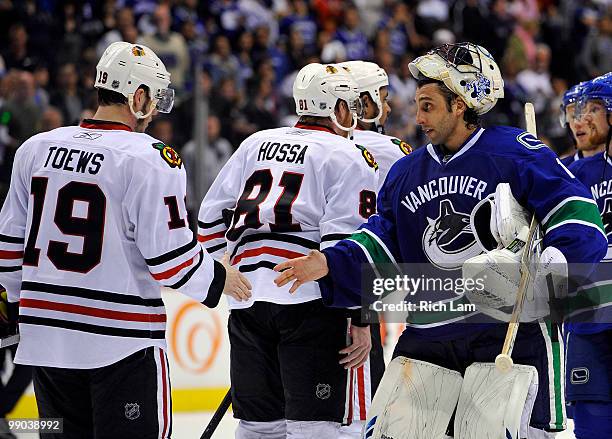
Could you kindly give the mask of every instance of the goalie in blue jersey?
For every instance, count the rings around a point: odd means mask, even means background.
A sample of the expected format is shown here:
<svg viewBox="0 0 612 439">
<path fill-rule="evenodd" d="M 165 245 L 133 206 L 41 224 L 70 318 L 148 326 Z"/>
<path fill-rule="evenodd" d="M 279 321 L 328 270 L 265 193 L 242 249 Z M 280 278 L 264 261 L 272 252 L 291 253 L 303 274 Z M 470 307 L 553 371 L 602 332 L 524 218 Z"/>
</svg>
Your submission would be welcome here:
<svg viewBox="0 0 612 439">
<path fill-rule="evenodd" d="M 418 81 L 416 96 L 417 112 L 416 121 L 431 143 L 394 163 L 379 194 L 377 212 L 355 234 L 331 247 L 278 265 L 275 269 L 282 272 L 275 281 L 279 286 L 292 282 L 292 292 L 305 282 L 317 280 L 326 305 L 345 308 L 373 300 L 367 286 L 361 286 L 362 270 L 374 265 L 380 275 L 386 268 L 404 264 L 428 264 L 444 273 L 460 272 L 468 258 L 486 283 L 484 291 L 491 294 L 480 298 L 481 308 L 470 312 L 465 295 L 453 291 L 438 301 L 447 305 L 445 312 L 411 313 L 406 328 L 395 347 L 394 358 L 388 368 L 372 403 L 364 436 L 419 439 L 504 437 L 515 438 L 551 438 L 566 425 L 563 396 L 563 355 L 557 329 L 539 320 L 542 306 L 525 310 L 525 319 L 533 322 L 520 325 L 513 353 L 515 365 L 510 375 L 499 375 L 492 363 L 503 345 L 507 325 L 484 318 L 483 314 L 505 318 L 516 297 L 516 289 L 505 287 L 518 284 L 519 262 L 530 216 L 534 214 L 544 234 L 541 258 L 559 265 L 575 262 L 597 263 L 605 254 L 607 242 L 597 207 L 586 188 L 563 166 L 555 154 L 533 135 L 518 128 L 499 126 L 481 128 L 480 116 L 490 110 L 503 95 L 503 80 L 497 65 L 487 50 L 470 42 L 440 46 L 409 64 L 411 73 Z M 475 208 L 489 205 L 490 213 L 485 215 L 486 232 L 480 232 Z M 547 273 L 537 271 L 534 283 L 538 284 Z"/>
</svg>

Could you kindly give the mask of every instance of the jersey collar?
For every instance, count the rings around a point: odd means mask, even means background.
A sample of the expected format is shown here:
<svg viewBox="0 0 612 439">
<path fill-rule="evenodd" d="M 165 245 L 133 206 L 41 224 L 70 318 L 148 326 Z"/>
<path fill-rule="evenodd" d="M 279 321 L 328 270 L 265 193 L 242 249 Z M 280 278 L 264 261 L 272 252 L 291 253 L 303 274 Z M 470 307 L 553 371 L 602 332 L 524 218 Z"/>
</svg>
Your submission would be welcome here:
<svg viewBox="0 0 612 439">
<path fill-rule="evenodd" d="M 300 122 L 296 123 L 295 128 L 306 129 L 312 130 L 325 131 L 335 134 L 335 132 L 330 128 L 326 126 L 317 124 L 307 124 L 299 123 Z"/>
<path fill-rule="evenodd" d="M 485 130 L 484 128 L 480 128 L 473 133 L 459 150 L 459 151 L 452 155 L 452 157 L 444 164 L 447 164 L 454 160 L 463 154 L 473 146 L 478 140 Z M 436 147 L 431 143 L 427 145 L 427 150 L 434 160 L 440 164 L 442 164 L 439 157 Z"/>
<path fill-rule="evenodd" d="M 108 121 L 93 119 L 84 119 L 79 126 L 82 128 L 95 129 L 112 130 L 116 130 L 133 131 L 132 128 L 125 124 L 118 122 L 112 121 Z"/>
</svg>

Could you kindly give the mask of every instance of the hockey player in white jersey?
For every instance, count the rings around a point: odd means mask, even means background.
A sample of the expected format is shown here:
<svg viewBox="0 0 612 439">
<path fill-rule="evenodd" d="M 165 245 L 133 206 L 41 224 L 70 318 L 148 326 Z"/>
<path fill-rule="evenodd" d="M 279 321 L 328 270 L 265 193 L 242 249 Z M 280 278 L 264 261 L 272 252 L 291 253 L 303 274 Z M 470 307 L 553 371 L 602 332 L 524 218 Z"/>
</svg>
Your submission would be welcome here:
<svg viewBox="0 0 612 439">
<path fill-rule="evenodd" d="M 21 339 L 14 362 L 34 366 L 34 386 L 40 418 L 63 418 L 63 431 L 43 436 L 53 438 L 169 438 L 172 430 L 170 388 L 165 338 L 166 312 L 161 297 L 161 286 L 174 288 L 209 307 L 217 306 L 222 291 L 236 298 L 249 298 L 249 283 L 237 270 L 213 260 L 201 247 L 187 226 L 185 205 L 186 177 L 181 158 L 172 148 L 143 133 L 155 113 L 171 111 L 174 91 L 168 88 L 171 78 L 160 59 L 148 47 L 119 42 L 110 45 L 99 60 L 95 85 L 98 90 L 99 107 L 93 119 L 84 120 L 80 126 L 63 127 L 31 137 L 17 151 L 8 195 L 0 215 L 0 283 L 7 288 L 9 302 L 20 302 L 19 323 Z"/>
<path fill-rule="evenodd" d="M 203 201 L 199 213 L 199 239 L 218 259 L 227 251 L 231 261 L 253 284 L 253 296 L 244 303 L 229 298 L 231 312 L 228 326 L 231 346 L 231 379 L 234 416 L 240 420 L 236 438 L 336 438 L 342 423 L 350 422 L 352 414 L 349 368 L 361 365 L 367 357 L 370 347 L 358 342 L 346 347 L 347 313 L 343 310 L 326 308 L 323 304 L 318 286 L 312 282 L 292 295 L 275 287 L 273 266 L 286 259 L 307 254 L 310 250 L 329 247 L 342 237 L 351 232 L 375 210 L 376 162 L 366 149 L 356 147 L 347 137 L 355 127 L 360 104 L 357 86 L 348 73 L 338 65 L 309 64 L 298 73 L 293 88 L 296 110 L 300 118 L 296 126 L 261 131 L 246 139 L 221 171 Z"/>
<path fill-rule="evenodd" d="M 389 170 L 396 161 L 409 154 L 412 150 L 408 144 L 398 139 L 384 134 L 384 125 L 391 111 L 388 101 L 388 76 L 384 69 L 372 62 L 358 61 L 349 61 L 339 64 L 350 73 L 358 86 L 361 100 L 363 104 L 363 110 L 353 134 L 353 140 L 358 147 L 366 147 L 375 158 L 378 165 L 378 178 L 377 191 L 381 188 Z M 344 437 L 360 437 L 362 427 L 366 420 L 366 415 L 385 368 L 380 330 L 380 324 L 372 323 L 370 326 L 372 347 L 368 361 L 362 366 L 353 371 L 354 407 L 354 418 L 352 424 L 341 427 Z M 368 324 L 361 321 L 361 310 L 351 314 L 353 326 Z M 371 322 L 377 322 L 376 313 L 372 312 L 366 321 Z"/>
</svg>

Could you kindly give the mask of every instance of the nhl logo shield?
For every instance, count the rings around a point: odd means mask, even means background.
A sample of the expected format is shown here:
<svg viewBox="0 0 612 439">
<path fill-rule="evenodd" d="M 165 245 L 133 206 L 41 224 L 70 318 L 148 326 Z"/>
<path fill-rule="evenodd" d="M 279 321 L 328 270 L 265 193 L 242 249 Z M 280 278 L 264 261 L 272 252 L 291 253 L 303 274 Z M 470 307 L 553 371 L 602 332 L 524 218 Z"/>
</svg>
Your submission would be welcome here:
<svg viewBox="0 0 612 439">
<path fill-rule="evenodd" d="M 319 383 L 316 387 L 316 394 L 317 398 L 324 400 L 329 398 L 331 394 L 331 386 L 328 384 L 323 384 Z"/>
<path fill-rule="evenodd" d="M 125 408 L 125 417 L 130 420 L 134 420 L 140 417 L 140 409 L 139 404 L 135 403 L 126 403 Z"/>
</svg>

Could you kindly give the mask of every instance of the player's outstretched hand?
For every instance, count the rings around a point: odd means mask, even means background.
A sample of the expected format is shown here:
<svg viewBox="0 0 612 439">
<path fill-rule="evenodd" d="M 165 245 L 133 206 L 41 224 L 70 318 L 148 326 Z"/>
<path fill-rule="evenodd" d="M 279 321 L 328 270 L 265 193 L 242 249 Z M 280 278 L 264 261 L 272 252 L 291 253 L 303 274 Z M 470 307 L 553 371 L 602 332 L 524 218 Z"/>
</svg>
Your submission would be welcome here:
<svg viewBox="0 0 612 439">
<path fill-rule="evenodd" d="M 328 272 L 327 261 L 325 256 L 321 251 L 313 250 L 306 256 L 288 260 L 279 264 L 274 267 L 274 271 L 282 272 L 274 281 L 279 288 L 294 280 L 295 281 L 290 288 L 289 292 L 293 294 L 299 286 L 307 282 L 316 280 L 325 276 Z"/>
<path fill-rule="evenodd" d="M 221 261 L 226 270 L 226 278 L 223 293 L 228 295 L 239 301 L 247 301 L 251 296 L 251 292 L 252 286 L 246 277 L 241 274 L 238 270 L 231 266 L 227 252 L 223 257 Z"/>
<path fill-rule="evenodd" d="M 339 363 L 347 369 L 352 368 L 357 368 L 363 365 L 366 361 L 369 355 L 372 346 L 371 341 L 370 326 L 362 327 L 351 325 L 350 329 L 351 333 L 352 343 L 351 345 L 339 351 L 341 355 L 346 353 L 346 357 L 342 358 Z"/>
</svg>

